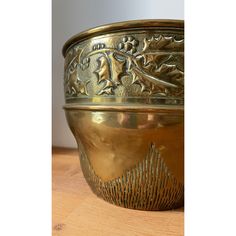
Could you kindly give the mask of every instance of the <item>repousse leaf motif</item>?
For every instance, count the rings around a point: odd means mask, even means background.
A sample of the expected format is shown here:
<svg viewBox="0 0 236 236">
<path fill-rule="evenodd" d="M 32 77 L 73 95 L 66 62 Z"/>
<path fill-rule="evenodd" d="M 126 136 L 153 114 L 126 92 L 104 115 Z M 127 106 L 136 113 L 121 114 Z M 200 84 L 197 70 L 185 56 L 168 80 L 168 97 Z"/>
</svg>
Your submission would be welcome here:
<svg viewBox="0 0 236 236">
<path fill-rule="evenodd" d="M 178 69 L 176 65 L 174 65 L 162 64 L 155 72 L 155 74 L 157 77 L 165 79 L 166 81 L 173 82 L 177 81 L 179 83 L 183 85 L 183 81 L 184 73 Z"/>
<path fill-rule="evenodd" d="M 176 96 L 176 95 L 180 96 L 183 95 L 184 75 L 183 71 L 179 68 L 177 66 L 178 61 L 183 59 L 182 50 L 183 52 L 184 40 L 176 40 L 172 37 L 165 37 L 161 35 L 156 38 L 152 37 L 151 39 L 144 39 L 144 46 L 141 54 L 138 55 L 136 62 L 138 67 L 141 68 L 143 73 L 135 76 L 133 76 L 133 82 L 140 85 L 142 91 L 148 91 L 152 94 L 156 94 L 166 96 L 172 95 Z M 168 82 L 167 87 L 163 82 Z M 174 85 L 176 86 L 170 86 L 170 84 Z M 169 50 L 172 53 L 168 53 Z"/>
<path fill-rule="evenodd" d="M 141 72 L 136 68 L 134 68 L 130 70 L 130 73 L 132 77 L 132 82 L 133 84 L 137 84 L 141 86 L 141 92 L 147 91 L 150 94 L 157 94 L 161 96 L 165 96 L 166 95 L 168 91 L 168 87 L 172 87 L 174 85 L 166 83 L 162 81 L 157 80 L 157 78 L 153 77 L 152 77 L 149 75 Z M 153 82 L 156 78 L 157 81 Z"/>
<path fill-rule="evenodd" d="M 111 74 L 110 71 L 108 58 L 106 56 L 102 56 L 97 59 L 98 64 L 98 68 L 93 72 L 97 75 L 98 80 L 98 84 L 103 83 L 104 85 L 102 89 L 98 92 L 98 95 L 105 94 L 109 95 L 112 94 L 113 94 L 113 88 L 114 84 L 111 80 L 110 75 Z"/>
<path fill-rule="evenodd" d="M 125 67 L 124 69 L 125 63 L 125 58 L 118 58 L 116 54 L 115 53 L 111 53 L 110 55 L 109 53 L 109 57 L 111 68 L 111 77 L 116 86 L 121 84 L 121 77 L 124 73 Z"/>
<path fill-rule="evenodd" d="M 102 83 L 102 81 L 104 85 L 103 87 L 98 93 L 98 95 L 105 94 L 109 95 L 114 94 L 114 88 L 119 85 L 121 84 L 121 77 L 123 73 L 124 75 L 124 70 L 125 60 L 122 58 L 118 58 L 114 53 L 110 53 L 103 56 L 102 56 L 97 59 L 98 64 L 98 68 L 93 72 L 97 75 L 98 80 L 98 84 Z"/>
<path fill-rule="evenodd" d="M 104 56 L 97 58 L 98 66 L 97 70 L 94 71 L 95 74 L 97 74 L 98 82 L 98 84 L 104 81 L 109 81 L 110 78 L 109 67 L 107 60 L 105 56 Z"/>
<path fill-rule="evenodd" d="M 131 71 L 130 69 L 130 73 L 132 77 L 132 84 L 137 84 L 141 86 L 141 92 L 147 91 L 147 92 L 151 93 L 152 89 L 153 91 L 152 84 L 152 83 L 145 79 L 146 78 L 142 75 L 144 74 L 138 73 L 140 72 L 136 69 L 134 67 Z"/>
<path fill-rule="evenodd" d="M 162 35 L 158 36 L 160 37 L 155 38 L 153 37 L 150 39 L 145 38 L 144 41 L 143 53 L 144 52 L 146 52 L 156 50 L 174 51 L 183 51 L 184 49 L 184 40 L 177 40 L 173 37 L 166 37 Z"/>
<path fill-rule="evenodd" d="M 151 74 L 157 69 L 164 63 L 171 59 L 173 59 L 173 55 L 168 54 L 164 53 L 157 53 L 159 54 L 154 53 L 151 53 L 147 54 L 142 54 L 142 56 L 138 58 L 137 59 L 137 64 L 144 69 L 147 73 L 151 73 Z"/>
<path fill-rule="evenodd" d="M 99 90 L 98 95 L 106 94 L 109 95 L 113 95 L 114 93 L 113 88 L 111 87 L 105 87 L 107 88 L 103 88 L 100 92 Z"/>
<path fill-rule="evenodd" d="M 171 94 L 176 96 L 180 96 L 180 97 L 184 95 L 184 73 L 180 70 L 178 69 L 176 65 L 173 65 L 163 64 L 155 71 L 155 75 L 161 79 L 163 80 L 171 83 L 177 85 L 177 88 L 173 89 L 171 88 L 167 88 L 166 91 L 166 95 L 167 95 Z"/>
<path fill-rule="evenodd" d="M 69 77 L 66 85 L 67 89 L 67 93 L 71 94 L 72 95 L 76 95 L 81 94 L 88 95 L 87 86 L 87 84 L 91 81 L 89 80 L 83 81 L 79 79 L 77 74 L 77 70 L 76 69 L 71 73 L 70 72 Z"/>
<path fill-rule="evenodd" d="M 79 64 L 79 55 L 81 54 L 82 50 L 81 48 L 76 48 L 78 49 L 72 48 L 74 49 L 70 49 L 70 50 L 67 54 L 65 58 L 64 67 L 65 70 L 71 69 L 71 66 L 74 67 Z"/>
<path fill-rule="evenodd" d="M 66 57 L 65 60 L 65 71 L 68 73 L 65 73 L 65 93 L 74 96 L 80 95 L 78 94 L 88 95 L 87 86 L 87 84 L 91 81 L 89 80 L 84 81 L 80 79 L 78 75 L 79 59 L 79 54 L 81 53 L 82 49 L 78 48 L 80 49 L 72 49 L 68 52 Z"/>
</svg>

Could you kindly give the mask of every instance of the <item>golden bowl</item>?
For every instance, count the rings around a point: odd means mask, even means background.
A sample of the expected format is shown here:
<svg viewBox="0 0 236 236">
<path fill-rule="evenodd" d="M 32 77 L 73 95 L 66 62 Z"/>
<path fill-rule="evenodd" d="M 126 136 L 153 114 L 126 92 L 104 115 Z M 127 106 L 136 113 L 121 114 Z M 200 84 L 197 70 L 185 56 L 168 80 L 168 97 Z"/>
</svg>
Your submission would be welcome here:
<svg viewBox="0 0 236 236">
<path fill-rule="evenodd" d="M 179 20 L 141 20 L 116 23 L 98 27 L 81 33 L 68 40 L 63 47 L 63 54 L 65 58 L 64 78 L 65 98 L 66 103 L 64 107 L 69 126 L 77 141 L 81 165 L 85 177 L 90 187 L 96 195 L 111 203 L 128 208 L 147 210 L 166 210 L 183 206 L 184 192 L 184 154 L 183 150 L 184 138 L 184 22 Z"/>
</svg>

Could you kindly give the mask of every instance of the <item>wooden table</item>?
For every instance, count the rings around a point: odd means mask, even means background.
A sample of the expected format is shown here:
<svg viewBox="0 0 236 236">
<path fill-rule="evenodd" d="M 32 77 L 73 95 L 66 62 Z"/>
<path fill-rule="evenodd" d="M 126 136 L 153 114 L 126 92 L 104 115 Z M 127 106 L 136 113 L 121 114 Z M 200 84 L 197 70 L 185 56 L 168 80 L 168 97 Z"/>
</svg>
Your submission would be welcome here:
<svg viewBox="0 0 236 236">
<path fill-rule="evenodd" d="M 53 202 L 53 223 L 53 236 L 179 236 L 183 235 L 184 213 L 183 208 L 171 211 L 153 212 L 133 210 L 118 207 L 108 203 L 96 197 L 91 191 L 84 178 L 80 167 L 78 155 L 76 150 L 70 149 L 54 148 L 52 164 L 53 168 L 52 172 L 53 176 L 52 188 Z"/>
</svg>

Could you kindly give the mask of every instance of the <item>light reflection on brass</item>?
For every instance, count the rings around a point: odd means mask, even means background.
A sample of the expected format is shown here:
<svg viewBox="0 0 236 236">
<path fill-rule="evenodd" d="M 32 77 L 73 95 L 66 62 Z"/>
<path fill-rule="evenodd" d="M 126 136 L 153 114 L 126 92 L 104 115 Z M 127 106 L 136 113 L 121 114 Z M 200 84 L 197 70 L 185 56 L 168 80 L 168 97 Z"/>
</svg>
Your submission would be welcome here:
<svg viewBox="0 0 236 236">
<path fill-rule="evenodd" d="M 134 21 L 119 23 L 93 29 L 71 38 L 65 45 L 63 51 L 65 58 L 65 76 L 64 80 L 66 104 L 64 108 L 69 126 L 77 141 L 82 169 L 88 183 L 96 195 L 113 204 L 129 208 L 147 210 L 161 210 L 172 209 L 183 205 L 184 191 L 184 178 L 183 174 L 184 158 L 183 148 L 184 142 L 184 111 L 183 107 L 184 97 L 184 34 L 182 21 L 159 20 L 149 20 L 145 21 Z"/>
</svg>

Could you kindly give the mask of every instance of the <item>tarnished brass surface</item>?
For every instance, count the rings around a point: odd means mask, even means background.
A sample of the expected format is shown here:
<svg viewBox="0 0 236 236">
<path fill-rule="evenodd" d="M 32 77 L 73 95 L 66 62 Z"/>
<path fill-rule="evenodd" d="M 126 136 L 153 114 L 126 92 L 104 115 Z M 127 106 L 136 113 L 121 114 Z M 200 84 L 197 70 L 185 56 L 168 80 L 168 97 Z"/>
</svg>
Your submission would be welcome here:
<svg viewBox="0 0 236 236">
<path fill-rule="evenodd" d="M 184 187 L 183 173 L 184 159 L 183 149 L 184 139 L 184 110 L 183 106 L 184 98 L 184 40 L 183 21 L 157 20 L 138 21 L 124 22 L 96 28 L 80 34 L 69 40 L 64 47 L 65 65 L 64 82 L 66 103 L 65 110 L 68 123 L 78 143 L 81 164 L 86 180 L 96 195 L 114 204 L 130 208 L 146 210 L 162 210 L 175 208 L 183 205 Z"/>
</svg>

